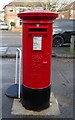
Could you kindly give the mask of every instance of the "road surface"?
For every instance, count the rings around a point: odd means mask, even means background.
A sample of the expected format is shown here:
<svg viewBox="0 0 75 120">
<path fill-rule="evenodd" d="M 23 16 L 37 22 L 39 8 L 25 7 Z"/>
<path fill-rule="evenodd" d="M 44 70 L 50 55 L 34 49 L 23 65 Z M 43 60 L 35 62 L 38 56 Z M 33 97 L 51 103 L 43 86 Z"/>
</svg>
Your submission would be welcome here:
<svg viewBox="0 0 75 120">
<path fill-rule="evenodd" d="M 13 46 L 13 47 L 17 46 L 21 46 L 21 42 L 22 38 L 21 40 L 22 36 L 21 33 L 16 33 L 9 31 L 1 31 L 0 29 L 0 46 Z"/>
</svg>

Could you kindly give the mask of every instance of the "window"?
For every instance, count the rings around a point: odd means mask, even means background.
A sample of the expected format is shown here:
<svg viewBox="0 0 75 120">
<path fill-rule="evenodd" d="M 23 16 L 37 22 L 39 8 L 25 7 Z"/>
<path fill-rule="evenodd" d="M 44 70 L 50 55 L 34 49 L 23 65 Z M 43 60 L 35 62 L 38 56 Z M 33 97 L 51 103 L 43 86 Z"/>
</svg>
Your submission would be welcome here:
<svg viewBox="0 0 75 120">
<path fill-rule="evenodd" d="M 19 26 L 20 25 L 20 21 L 21 20 L 17 19 L 16 24 L 16 26 Z"/>
<path fill-rule="evenodd" d="M 62 14 L 61 13 L 61 18 L 65 19 L 63 18 L 66 17 Z"/>
<path fill-rule="evenodd" d="M 71 10 L 70 13 L 70 15 L 75 15 L 75 10 Z"/>
<path fill-rule="evenodd" d="M 21 18 L 19 23 L 21 24 L 19 25 L 22 25 L 22 21 Z"/>
<path fill-rule="evenodd" d="M 19 9 L 17 7 L 16 9 L 16 13 L 19 13 Z"/>
<path fill-rule="evenodd" d="M 9 8 L 9 12 L 14 12 L 14 9 L 13 8 Z"/>
<path fill-rule="evenodd" d="M 23 12 L 27 10 L 23 8 L 21 8 L 20 7 L 19 12 Z"/>
</svg>

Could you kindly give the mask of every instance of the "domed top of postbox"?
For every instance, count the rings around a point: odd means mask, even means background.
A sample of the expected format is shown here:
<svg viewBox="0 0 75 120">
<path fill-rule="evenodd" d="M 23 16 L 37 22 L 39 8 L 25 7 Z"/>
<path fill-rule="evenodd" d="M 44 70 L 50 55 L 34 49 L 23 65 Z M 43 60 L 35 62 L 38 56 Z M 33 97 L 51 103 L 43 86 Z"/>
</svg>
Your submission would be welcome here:
<svg viewBox="0 0 75 120">
<path fill-rule="evenodd" d="M 59 16 L 57 15 L 59 14 L 55 13 L 45 10 L 36 10 L 34 11 L 33 9 L 32 11 L 28 11 L 20 13 L 18 13 L 18 17 L 19 17 L 24 20 L 29 20 L 27 21 L 34 20 L 32 21 L 37 20 L 49 20 L 47 21 L 52 20 L 53 20 Z"/>
</svg>

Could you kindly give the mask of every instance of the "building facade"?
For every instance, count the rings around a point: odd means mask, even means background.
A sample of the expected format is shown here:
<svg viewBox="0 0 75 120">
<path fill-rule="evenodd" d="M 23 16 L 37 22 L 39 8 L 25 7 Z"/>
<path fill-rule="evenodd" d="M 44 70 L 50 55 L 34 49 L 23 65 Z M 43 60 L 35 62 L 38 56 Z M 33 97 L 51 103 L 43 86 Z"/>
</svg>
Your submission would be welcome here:
<svg viewBox="0 0 75 120">
<path fill-rule="evenodd" d="M 0 11 L 0 22 L 4 22 L 4 11 Z"/>
<path fill-rule="evenodd" d="M 19 12 L 23 12 L 29 10 L 34 10 L 32 9 L 36 10 L 34 9 L 38 10 L 36 9 L 41 10 L 43 9 L 42 4 L 45 4 L 43 3 L 41 4 L 40 2 L 33 2 L 35 3 L 29 2 L 12 2 L 10 3 L 4 7 L 4 14 L 5 12 L 4 20 L 7 24 L 9 27 L 10 30 L 11 28 L 11 22 L 14 22 L 15 24 L 14 28 L 13 26 L 14 32 L 16 30 L 17 31 L 21 30 L 22 24 L 21 18 L 20 20 L 17 16 L 17 15 Z"/>
<path fill-rule="evenodd" d="M 68 5 L 64 7 L 59 9 L 58 11 L 59 15 L 59 19 L 75 19 L 75 1 L 73 2 Z"/>
</svg>

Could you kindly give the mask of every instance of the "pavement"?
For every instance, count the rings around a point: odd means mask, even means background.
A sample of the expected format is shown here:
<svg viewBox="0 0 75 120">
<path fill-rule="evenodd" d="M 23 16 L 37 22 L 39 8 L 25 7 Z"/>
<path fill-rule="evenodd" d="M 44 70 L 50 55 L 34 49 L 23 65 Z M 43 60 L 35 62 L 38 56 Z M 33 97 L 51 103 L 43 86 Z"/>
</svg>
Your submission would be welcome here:
<svg viewBox="0 0 75 120">
<path fill-rule="evenodd" d="M 72 54 L 68 51 L 70 51 L 70 47 L 53 47 L 52 50 L 52 57 L 63 58 L 75 58 L 75 54 L 72 53 Z M 8 46 L 2 46 L 4 47 L 0 47 L 0 57 L 5 58 L 15 58 L 16 56 L 16 54 L 17 48 L 23 49 L 22 48 L 21 46 L 17 47 L 16 46 L 12 47 L 13 46 L 8 47 L 10 46 L 6 47 Z"/>
<path fill-rule="evenodd" d="M 20 100 L 18 99 L 14 99 L 13 106 L 11 112 L 12 115 L 32 115 L 37 116 L 35 115 L 39 116 L 37 115 L 41 116 L 45 116 L 50 115 L 50 116 L 55 115 L 57 116 L 61 114 L 60 113 L 58 102 L 54 95 L 55 94 L 51 92 L 50 99 L 50 106 L 46 109 L 39 111 L 28 110 L 23 107 Z"/>
<path fill-rule="evenodd" d="M 52 52 L 54 57 L 55 54 L 55 57 L 60 58 L 70 58 L 74 59 L 75 58 L 75 54 L 70 52 L 70 46 L 64 46 L 60 47 L 53 47 L 52 51 L 54 52 Z M 74 49 L 75 49 L 75 48 L 74 47 Z"/>
</svg>

